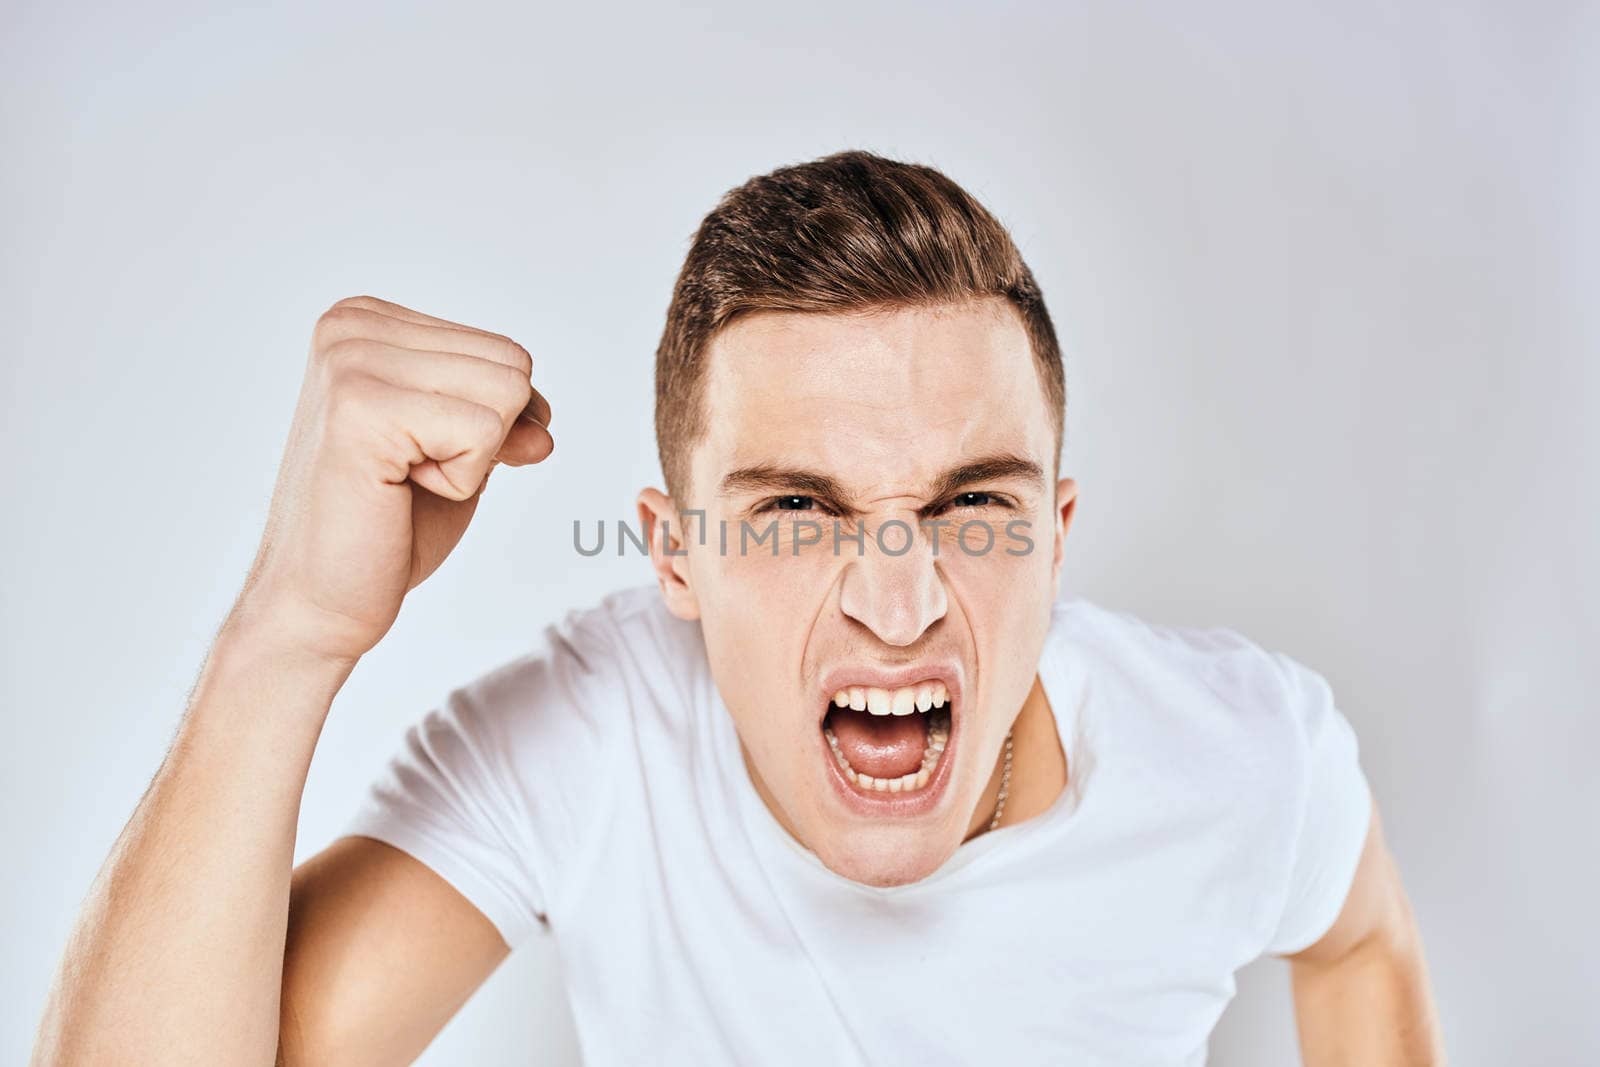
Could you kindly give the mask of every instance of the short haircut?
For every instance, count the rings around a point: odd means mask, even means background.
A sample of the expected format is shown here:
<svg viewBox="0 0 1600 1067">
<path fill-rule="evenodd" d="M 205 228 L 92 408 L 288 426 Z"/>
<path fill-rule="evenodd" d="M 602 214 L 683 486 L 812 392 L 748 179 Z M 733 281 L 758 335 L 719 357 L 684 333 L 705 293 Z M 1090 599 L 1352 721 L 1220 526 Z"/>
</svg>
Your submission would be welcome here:
<svg viewBox="0 0 1600 1067">
<path fill-rule="evenodd" d="M 689 483 L 689 456 L 709 428 L 705 402 L 709 346 L 715 334 L 741 316 L 760 311 L 831 313 L 952 304 L 976 298 L 1001 297 L 1017 310 L 1028 337 L 1044 395 L 1052 413 L 1058 454 L 1066 399 L 1063 364 L 1055 332 L 1037 283 L 1005 228 L 977 200 L 945 175 L 930 167 L 891 160 L 863 151 L 845 151 L 757 176 L 726 193 L 701 223 L 676 282 L 656 360 L 656 429 L 658 450 L 669 493 L 683 506 Z"/>
</svg>

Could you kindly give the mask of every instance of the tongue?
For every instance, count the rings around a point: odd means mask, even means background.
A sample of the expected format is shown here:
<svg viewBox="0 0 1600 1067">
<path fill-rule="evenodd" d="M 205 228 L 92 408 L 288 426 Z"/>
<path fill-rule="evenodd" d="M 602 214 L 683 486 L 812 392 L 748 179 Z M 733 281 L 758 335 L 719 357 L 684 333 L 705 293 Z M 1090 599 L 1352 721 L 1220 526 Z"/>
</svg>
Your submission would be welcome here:
<svg viewBox="0 0 1600 1067">
<path fill-rule="evenodd" d="M 892 779 L 916 772 L 920 767 L 927 743 L 926 715 L 876 716 L 864 711 L 834 707 L 826 719 L 846 760 L 857 773 Z"/>
</svg>

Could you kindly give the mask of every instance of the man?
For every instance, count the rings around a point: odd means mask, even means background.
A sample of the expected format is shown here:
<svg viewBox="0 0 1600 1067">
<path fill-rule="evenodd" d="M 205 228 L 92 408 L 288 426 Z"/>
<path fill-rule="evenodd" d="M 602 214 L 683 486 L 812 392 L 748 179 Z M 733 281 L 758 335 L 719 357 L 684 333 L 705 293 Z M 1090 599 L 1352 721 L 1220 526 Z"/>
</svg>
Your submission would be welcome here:
<svg viewBox="0 0 1600 1067">
<path fill-rule="evenodd" d="M 1065 388 L 1055 333 L 1034 280 L 1002 226 L 939 172 L 852 151 L 754 179 L 726 196 L 701 226 L 678 281 L 657 359 L 657 433 L 667 488 L 638 497 L 658 589 L 627 591 L 569 617 L 523 657 L 463 687 L 418 725 L 344 838 L 290 873 L 299 801 L 320 724 L 348 673 L 462 536 L 493 466 L 534 464 L 551 455 L 550 407 L 530 384 L 531 358 L 510 339 L 367 297 L 339 301 L 320 319 L 260 554 L 205 664 L 175 743 L 99 878 L 71 943 L 41 1031 L 37 1062 L 390 1063 L 411 1060 L 517 942 L 547 923 L 558 941 L 585 1056 L 593 1062 L 1199 1064 L 1238 967 L 1266 952 L 1290 956 L 1305 1061 L 1316 1064 L 1436 1063 L 1440 1055 L 1418 936 L 1355 756 L 1355 740 L 1320 676 L 1231 632 L 1155 626 L 1056 592 L 1077 486 L 1058 472 Z"/>
</svg>

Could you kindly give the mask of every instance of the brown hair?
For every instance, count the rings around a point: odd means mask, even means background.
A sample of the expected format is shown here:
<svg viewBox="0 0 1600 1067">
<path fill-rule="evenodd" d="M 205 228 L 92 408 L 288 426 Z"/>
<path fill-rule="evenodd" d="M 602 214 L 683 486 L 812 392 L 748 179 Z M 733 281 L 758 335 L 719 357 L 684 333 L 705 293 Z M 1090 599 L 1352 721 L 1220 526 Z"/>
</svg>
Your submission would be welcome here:
<svg viewBox="0 0 1600 1067">
<path fill-rule="evenodd" d="M 669 492 L 682 504 L 688 485 L 688 454 L 705 433 L 706 354 L 712 337 L 737 317 L 757 311 L 840 312 L 909 305 L 935 305 L 988 296 L 1004 297 L 1017 311 L 1027 332 L 1044 393 L 1055 415 L 1056 444 L 1060 447 L 1065 403 L 1064 373 L 1058 342 L 1038 286 L 1005 228 L 966 191 L 937 170 L 860 151 L 846 151 L 755 177 L 725 194 L 700 225 L 676 283 L 656 359 L 656 433 L 659 453 Z"/>
</svg>

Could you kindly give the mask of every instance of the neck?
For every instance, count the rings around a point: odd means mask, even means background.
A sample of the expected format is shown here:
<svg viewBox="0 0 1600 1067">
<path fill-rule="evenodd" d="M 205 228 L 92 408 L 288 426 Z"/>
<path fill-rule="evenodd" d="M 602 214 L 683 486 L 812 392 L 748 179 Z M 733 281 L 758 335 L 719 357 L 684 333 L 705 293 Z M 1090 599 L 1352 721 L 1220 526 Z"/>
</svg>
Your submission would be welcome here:
<svg viewBox="0 0 1600 1067">
<path fill-rule="evenodd" d="M 1067 780 L 1067 765 L 1055 718 L 1038 676 L 1012 725 L 1013 759 L 1008 793 L 999 826 L 1009 826 L 1041 814 L 1053 804 L 1065 787 Z M 1003 772 L 1003 744 L 989 781 L 975 808 L 964 841 L 987 831 L 997 805 Z"/>
</svg>

